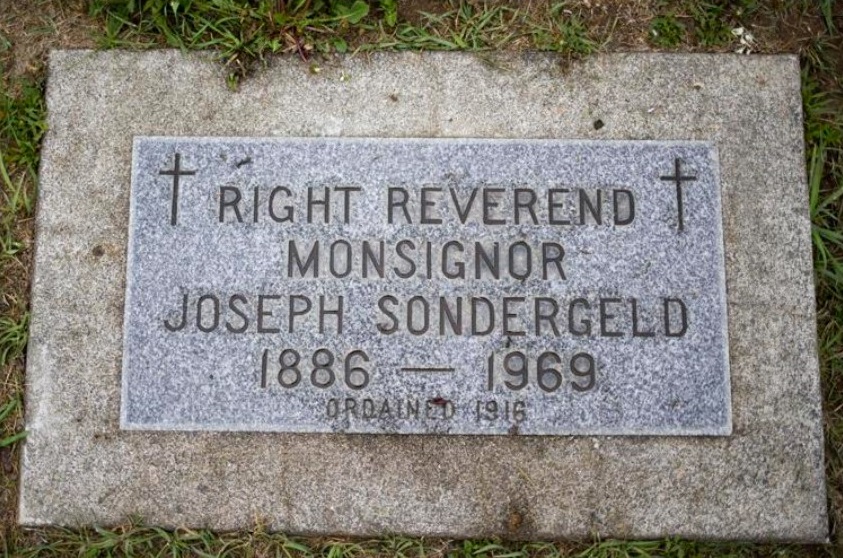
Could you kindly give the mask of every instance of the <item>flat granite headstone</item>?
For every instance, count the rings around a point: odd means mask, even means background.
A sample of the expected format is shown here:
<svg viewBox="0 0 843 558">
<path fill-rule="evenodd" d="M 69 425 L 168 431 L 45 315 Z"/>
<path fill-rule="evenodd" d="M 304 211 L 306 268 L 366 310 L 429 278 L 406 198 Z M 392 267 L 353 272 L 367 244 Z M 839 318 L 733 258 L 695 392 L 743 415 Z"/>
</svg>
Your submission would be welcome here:
<svg viewBox="0 0 843 558">
<path fill-rule="evenodd" d="M 182 139 L 138 137 L 134 149 L 123 367 L 122 426 L 133 429 L 472 434 L 729 434 L 731 430 L 719 179 L 713 145 L 693 143 L 414 139 Z"/>
<path fill-rule="evenodd" d="M 828 537 L 810 240 L 797 58 L 642 54 L 600 56 L 568 67 L 551 55 L 388 54 L 333 59 L 315 76 L 293 58 L 278 58 L 234 93 L 226 89 L 223 70 L 207 57 L 169 52 L 58 52 L 51 56 L 47 96 L 49 127 L 42 158 L 20 507 L 23 524 L 115 524 L 137 516 L 155 525 L 238 529 L 260 521 L 271 529 L 302 533 L 371 535 L 397 533 L 452 537 L 500 535 L 513 538 L 693 536 L 714 539 L 824 540 Z"/>
</svg>

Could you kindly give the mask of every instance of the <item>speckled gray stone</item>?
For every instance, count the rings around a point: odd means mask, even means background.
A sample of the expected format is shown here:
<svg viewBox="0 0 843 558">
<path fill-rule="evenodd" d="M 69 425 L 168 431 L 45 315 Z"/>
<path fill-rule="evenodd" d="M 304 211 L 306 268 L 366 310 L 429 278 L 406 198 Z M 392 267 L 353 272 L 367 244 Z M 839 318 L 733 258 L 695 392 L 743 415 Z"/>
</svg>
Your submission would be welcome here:
<svg viewBox="0 0 843 558">
<path fill-rule="evenodd" d="M 531 538 L 692 536 L 710 539 L 824 540 L 828 536 L 810 235 L 805 176 L 798 60 L 794 57 L 639 54 L 601 56 L 567 66 L 551 55 L 384 54 L 331 60 L 316 75 L 294 58 L 276 59 L 235 93 L 225 88 L 225 70 L 207 59 L 174 52 L 75 52 L 52 53 L 47 94 L 50 129 L 44 144 L 38 205 L 36 255 L 27 379 L 27 436 L 23 455 L 19 520 L 28 525 L 117 523 L 138 515 L 152 524 L 230 529 L 247 527 L 259 519 L 268 528 L 301 533 L 410 534 Z M 718 150 L 722 195 L 733 430 L 729 436 L 467 436 L 125 431 L 120 428 L 120 393 L 132 146 L 134 136 L 310 136 L 523 138 L 706 141 Z"/>
<path fill-rule="evenodd" d="M 448 139 L 257 139 L 135 138 L 134 150 L 123 367 L 122 425 L 132 429 L 474 434 L 639 434 L 727 434 L 731 433 L 719 173 L 712 145 L 690 143 Z M 678 163 L 683 184 L 680 198 L 674 180 Z M 179 162 L 179 189 L 173 190 L 176 156 Z"/>
</svg>

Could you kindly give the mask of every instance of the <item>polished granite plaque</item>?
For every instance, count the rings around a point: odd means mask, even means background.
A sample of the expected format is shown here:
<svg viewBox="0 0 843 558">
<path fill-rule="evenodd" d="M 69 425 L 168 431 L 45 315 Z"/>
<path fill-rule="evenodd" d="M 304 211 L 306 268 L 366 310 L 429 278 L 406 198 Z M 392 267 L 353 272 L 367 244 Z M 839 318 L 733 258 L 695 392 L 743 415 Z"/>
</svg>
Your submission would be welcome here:
<svg viewBox="0 0 843 558">
<path fill-rule="evenodd" d="M 720 186 L 716 148 L 705 142 L 436 139 L 364 139 L 136 137 L 134 143 L 120 424 L 127 429 L 309 432 L 479 434 L 725 435 L 732 433 Z"/>
</svg>

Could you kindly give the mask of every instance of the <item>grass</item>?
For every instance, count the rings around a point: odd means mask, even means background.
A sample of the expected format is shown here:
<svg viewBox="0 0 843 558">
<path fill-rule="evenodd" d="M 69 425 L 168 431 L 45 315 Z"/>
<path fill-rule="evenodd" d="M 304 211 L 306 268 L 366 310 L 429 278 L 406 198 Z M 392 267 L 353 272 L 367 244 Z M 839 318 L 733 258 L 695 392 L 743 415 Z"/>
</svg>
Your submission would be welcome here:
<svg viewBox="0 0 843 558">
<path fill-rule="evenodd" d="M 289 558 L 354 558 L 372 556 L 406 558 L 437 557 L 460 558 L 560 558 L 567 557 L 590 558 L 654 557 L 675 558 L 690 558 L 714 556 L 758 556 L 757 550 L 769 548 L 746 544 L 701 543 L 671 539 L 664 541 L 600 541 L 590 544 L 537 542 L 511 543 L 489 540 L 444 541 L 391 536 L 373 540 L 311 539 L 267 532 L 259 528 L 249 532 L 225 533 L 188 529 L 168 530 L 131 525 L 112 529 L 54 529 L 49 539 L 44 539 L 20 551 L 16 556 L 22 558 L 76 556 L 93 557 L 196 557 L 273 556 Z M 781 548 L 774 555 L 788 556 L 787 548 Z"/>
<path fill-rule="evenodd" d="M 0 91 L 0 167 L 0 238 L 0 265 L 12 263 L 24 248 L 17 227 L 19 220 L 31 218 L 34 208 L 34 195 L 40 143 L 46 128 L 44 117 L 45 110 L 41 88 L 31 83 L 22 83 L 15 94 L 8 90 Z M 0 365 L 5 363 L 4 355 L 8 352 L 6 344 L 7 336 L 1 332 L 11 325 L 0 320 Z M 7 294 L 0 290 L 0 297 Z"/>
<path fill-rule="evenodd" d="M 744 1 L 733 2 L 722 0 L 690 2 L 689 7 L 694 25 L 694 32 L 699 43 L 704 46 L 719 46 L 730 43 L 732 39 L 731 29 L 736 26 L 737 18 L 743 15 L 744 5 L 748 3 Z"/>
<path fill-rule="evenodd" d="M 361 0 L 318 2 L 301 1 L 288 3 L 286 10 L 277 11 L 277 3 L 264 1 L 245 3 L 234 0 L 216 0 L 212 2 L 175 2 L 176 8 L 164 1 L 122 2 L 111 0 L 93 0 L 90 13 L 102 18 L 104 31 L 99 38 L 99 45 L 104 48 L 122 47 L 145 48 L 161 44 L 184 49 L 214 49 L 231 71 L 230 78 L 233 82 L 249 74 L 271 53 L 295 53 L 305 60 L 316 54 L 345 53 L 353 43 L 359 50 L 466 50 L 473 51 L 502 49 L 514 43 L 532 44 L 537 48 L 565 53 L 575 56 L 588 54 L 597 50 L 598 44 L 583 23 L 574 2 L 558 2 L 537 14 L 504 4 L 478 7 L 468 2 L 447 2 L 447 9 L 434 13 L 424 13 L 419 23 L 398 22 L 397 0 L 382 0 L 370 6 Z"/>
<path fill-rule="evenodd" d="M 373 11 L 370 4 L 362 0 L 311 0 L 241 2 L 234 0 L 195 1 L 191 0 L 141 0 L 135 1 L 95 0 L 90 3 L 90 13 L 103 19 L 104 33 L 98 38 L 101 48 L 144 48 L 161 44 L 182 49 L 214 49 L 230 69 L 232 81 L 246 76 L 268 55 L 281 52 L 296 52 L 305 60 L 315 48 L 322 53 L 333 51 L 343 52 L 348 48 L 343 33 L 354 35 L 358 25 Z M 397 20 L 397 0 L 383 0 L 378 3 L 379 21 L 387 27 Z"/>
<path fill-rule="evenodd" d="M 366 49 L 393 48 L 397 50 L 457 50 L 480 51 L 502 48 L 519 33 L 515 29 L 520 14 L 517 9 L 503 5 L 495 6 L 485 10 L 478 10 L 467 4 L 451 5 L 449 10 L 436 14 L 425 13 L 421 23 L 417 25 L 406 23 L 399 25 L 393 37 L 362 47 Z"/>
<path fill-rule="evenodd" d="M 818 339 L 825 408 L 827 477 L 832 525 L 837 547 L 843 548 L 840 530 L 843 526 L 843 89 L 840 84 L 843 76 L 830 65 L 832 49 L 825 41 L 817 41 L 804 55 L 802 83 L 810 206 L 817 291 Z M 824 6 L 820 6 L 828 33 L 839 32 Z"/>
<path fill-rule="evenodd" d="M 18 459 L 18 443 L 24 438 L 22 405 L 23 383 L 23 355 L 28 337 L 29 314 L 28 309 L 29 249 L 31 234 L 31 220 L 34 209 L 37 169 L 40 151 L 40 142 L 46 130 L 44 101 L 40 82 L 31 80 L 15 84 L 5 80 L 0 85 L 0 189 L 0 506 L 7 507 L 13 504 L 16 487 L 14 473 Z M 6 522 L 5 517 L 14 511 L 0 508 L 0 521 Z"/>
<path fill-rule="evenodd" d="M 653 45 L 666 48 L 675 47 L 683 42 L 686 31 L 685 27 L 674 14 L 666 14 L 653 19 L 650 30 L 650 40 Z"/>
<path fill-rule="evenodd" d="M 715 544 L 673 539 L 657 541 L 596 541 L 592 543 L 508 543 L 481 540 L 451 541 L 390 537 L 373 540 L 298 538 L 266 533 L 260 526 L 245 532 L 217 533 L 201 530 L 165 530 L 134 523 L 110 529 L 47 529 L 25 532 L 13 526 L 18 450 L 22 437 L 23 361 L 29 321 L 28 304 L 33 210 L 41 139 L 44 135 L 43 66 L 36 58 L 32 71 L 6 71 L 0 80 L 0 556 L 329 556 L 431 556 L 476 557 L 565 556 L 594 557 L 657 556 L 831 556 L 843 553 L 843 362 L 843 96 L 842 9 L 840 0 L 652 0 L 648 2 L 551 2 L 519 3 L 465 1 L 423 2 L 421 11 L 396 0 L 327 0 L 91 0 L 80 5 L 54 0 L 34 0 L 40 5 L 61 8 L 40 19 L 38 33 L 0 24 L 0 58 L 6 70 L 14 66 L 17 48 L 61 32 L 64 18 L 88 18 L 97 30 L 95 39 L 100 48 L 148 48 L 168 46 L 184 49 L 214 49 L 228 69 L 231 86 L 258 69 L 270 54 L 291 53 L 310 63 L 334 53 L 380 50 L 552 50 L 572 59 L 603 50 L 654 47 L 675 50 L 732 51 L 739 47 L 734 28 L 752 29 L 761 52 L 797 52 L 801 54 L 808 178 L 817 288 L 819 350 L 825 407 L 827 473 L 833 542 L 826 546 Z"/>
</svg>

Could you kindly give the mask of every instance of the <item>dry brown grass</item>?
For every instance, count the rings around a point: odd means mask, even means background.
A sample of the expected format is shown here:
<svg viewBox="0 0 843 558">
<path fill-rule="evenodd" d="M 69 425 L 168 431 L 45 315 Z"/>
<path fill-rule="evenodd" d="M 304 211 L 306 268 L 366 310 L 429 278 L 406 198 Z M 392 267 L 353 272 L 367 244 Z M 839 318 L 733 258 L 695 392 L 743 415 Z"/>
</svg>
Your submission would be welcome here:
<svg viewBox="0 0 843 558">
<path fill-rule="evenodd" d="M 11 48 L 0 56 L 6 80 L 13 80 L 25 76 L 42 76 L 48 50 L 59 48 L 91 48 L 95 46 L 93 35 L 99 28 L 99 24 L 87 15 L 86 1 L 82 0 L 0 0 L 0 35 L 4 36 L 11 44 Z"/>
</svg>

